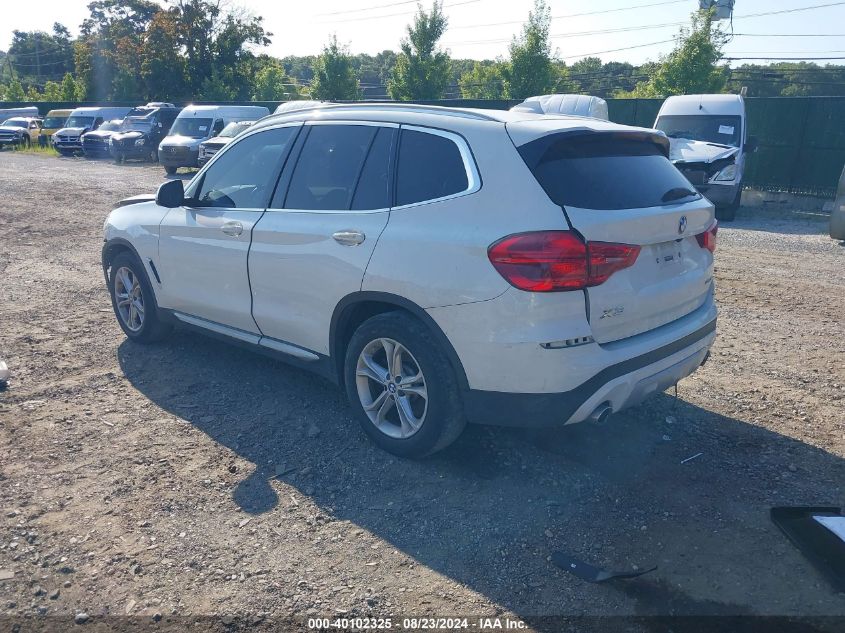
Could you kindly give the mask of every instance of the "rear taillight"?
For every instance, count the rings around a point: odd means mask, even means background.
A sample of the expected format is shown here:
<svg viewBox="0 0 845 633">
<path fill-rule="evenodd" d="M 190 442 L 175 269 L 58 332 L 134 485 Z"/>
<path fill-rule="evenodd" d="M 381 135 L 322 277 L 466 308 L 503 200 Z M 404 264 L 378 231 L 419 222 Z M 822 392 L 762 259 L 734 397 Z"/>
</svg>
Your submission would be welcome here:
<svg viewBox="0 0 845 633">
<path fill-rule="evenodd" d="M 696 238 L 700 246 L 708 250 L 712 253 L 714 253 L 716 249 L 718 225 L 718 221 L 714 219 L 713 223 L 708 228 L 705 232 L 696 235 Z"/>
<path fill-rule="evenodd" d="M 534 292 L 544 292 L 577 290 L 603 283 L 615 272 L 633 265 L 640 251 L 640 246 L 600 242 L 585 242 L 575 233 L 568 231 L 541 231 L 514 235 L 501 239 L 488 248 L 488 257 L 494 267 L 510 284 L 519 289 Z"/>
</svg>

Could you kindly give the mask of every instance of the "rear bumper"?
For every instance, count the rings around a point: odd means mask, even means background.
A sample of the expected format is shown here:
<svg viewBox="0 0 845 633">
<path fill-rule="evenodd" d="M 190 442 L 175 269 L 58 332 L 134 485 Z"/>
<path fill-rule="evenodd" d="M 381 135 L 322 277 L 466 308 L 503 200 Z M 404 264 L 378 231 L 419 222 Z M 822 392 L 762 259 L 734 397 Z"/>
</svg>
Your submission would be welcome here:
<svg viewBox="0 0 845 633">
<path fill-rule="evenodd" d="M 464 393 L 464 406 L 467 419 L 472 423 L 526 427 L 545 427 L 585 421 L 598 406 L 608 404 L 614 413 L 638 404 L 650 395 L 662 391 L 693 373 L 705 360 L 716 335 L 716 318 L 680 339 L 648 352 L 607 367 L 572 390 L 555 393 L 513 393 L 473 390 Z"/>
</svg>

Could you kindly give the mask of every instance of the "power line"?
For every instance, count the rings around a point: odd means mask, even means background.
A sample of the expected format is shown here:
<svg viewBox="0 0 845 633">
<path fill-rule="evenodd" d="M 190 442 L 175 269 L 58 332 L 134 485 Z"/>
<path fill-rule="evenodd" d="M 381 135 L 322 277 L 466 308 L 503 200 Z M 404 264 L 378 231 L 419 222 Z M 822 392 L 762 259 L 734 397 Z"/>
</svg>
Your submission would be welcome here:
<svg viewBox="0 0 845 633">
<path fill-rule="evenodd" d="M 551 16 L 551 20 L 602 14 L 626 11 L 636 9 L 688 2 L 685 0 L 669 0 L 667 1 L 645 4 L 635 5 L 618 8 L 593 11 L 562 15 Z M 449 30 L 453 30 L 517 24 L 525 24 L 526 20 L 511 21 L 473 25 L 466 25 L 454 27 L 449 27 Z"/>
<path fill-rule="evenodd" d="M 339 20 L 329 20 L 317 22 L 320 24 L 339 24 L 353 22 L 375 20 L 392 17 L 405 16 L 411 15 L 406 11 L 393 13 L 374 16 L 370 16 L 351 18 Z M 465 0 L 461 2 L 457 2 L 447 5 L 443 4 L 443 9 L 461 6 L 479 2 L 482 0 Z"/>
<path fill-rule="evenodd" d="M 618 33 L 674 27 L 688 25 L 686 21 L 656 24 L 640 25 L 578 32 L 554 34 L 550 35 L 550 39 L 556 39 Z M 733 20 L 738 20 L 750 18 L 812 10 L 836 6 L 845 5 L 845 1 L 780 10 L 734 16 Z M 512 38 L 498 38 L 486 40 L 479 40 L 463 42 L 453 42 L 447 45 L 467 45 L 509 42 Z"/>
<path fill-rule="evenodd" d="M 735 37 L 739 36 L 752 37 L 803 37 L 801 38 L 810 37 L 841 37 L 845 36 L 845 33 L 839 33 L 833 34 L 829 33 L 825 34 L 813 33 L 809 34 L 805 33 L 804 34 L 788 33 L 767 34 L 763 33 L 734 33 Z"/>
<path fill-rule="evenodd" d="M 820 61 L 827 60 L 843 60 L 845 57 L 723 57 L 723 61 L 757 60 L 782 61 L 812 61 L 816 60 Z"/>
<path fill-rule="evenodd" d="M 589 53 L 585 53 L 566 56 L 561 57 L 561 59 L 570 59 L 582 57 L 587 57 L 609 53 L 642 48 L 675 41 L 673 38 L 668 40 L 665 40 L 620 48 L 606 50 Z"/>
<path fill-rule="evenodd" d="M 315 16 L 326 16 L 361 12 L 378 9 L 410 4 L 417 4 L 418 0 L 403 0 L 403 1 L 371 6 L 367 7 L 322 13 L 315 14 Z"/>
</svg>

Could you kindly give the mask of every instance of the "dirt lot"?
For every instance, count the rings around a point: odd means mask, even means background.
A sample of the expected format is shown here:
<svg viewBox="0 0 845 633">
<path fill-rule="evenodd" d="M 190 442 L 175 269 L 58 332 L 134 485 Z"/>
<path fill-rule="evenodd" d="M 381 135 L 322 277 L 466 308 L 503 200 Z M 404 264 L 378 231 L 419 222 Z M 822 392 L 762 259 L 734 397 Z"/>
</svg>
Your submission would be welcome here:
<svg viewBox="0 0 845 633">
<path fill-rule="evenodd" d="M 348 412 L 341 392 L 323 380 L 200 335 L 178 331 L 168 342 L 147 348 L 128 343 L 115 323 L 99 266 L 102 224 L 114 200 L 152 190 L 164 179 L 161 167 L 101 163 L 1 152 L 0 157 L 0 353 L 15 374 L 0 398 L 0 616 L 133 614 L 147 618 L 206 614 L 247 615 L 268 622 L 284 615 L 516 615 L 845 615 L 845 595 L 837 594 L 767 518 L 771 505 L 845 504 L 845 247 L 827 238 L 823 215 L 742 209 L 736 222 L 721 229 L 717 268 L 719 335 L 710 363 L 680 385 L 679 401 L 669 392 L 606 422 L 540 432 L 473 427 L 448 451 L 418 463 L 392 458 L 369 443 Z M 592 585 L 559 570 L 548 559 L 555 549 L 614 570 L 657 565 L 658 570 L 637 580 Z"/>
</svg>

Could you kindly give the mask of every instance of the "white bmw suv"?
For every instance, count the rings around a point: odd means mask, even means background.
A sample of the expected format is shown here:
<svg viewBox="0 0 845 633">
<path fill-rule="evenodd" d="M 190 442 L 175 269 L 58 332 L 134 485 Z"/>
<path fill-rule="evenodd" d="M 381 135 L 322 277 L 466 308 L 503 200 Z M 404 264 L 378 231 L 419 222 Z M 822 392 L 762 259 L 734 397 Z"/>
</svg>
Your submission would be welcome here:
<svg viewBox="0 0 845 633">
<path fill-rule="evenodd" d="M 125 199 L 106 219 L 102 261 L 117 320 L 129 339 L 144 343 L 161 339 L 176 322 L 236 341 L 324 375 L 343 386 L 364 430 L 380 447 L 401 456 L 422 456 L 446 447 L 468 422 L 525 426 L 558 425 L 603 418 L 668 387 L 695 371 L 706 359 L 716 331 L 713 273 L 716 226 L 713 205 L 700 195 L 668 160 L 668 141 L 662 133 L 587 118 L 407 105 L 328 105 L 264 118 L 218 153 L 186 186 L 177 179 L 162 184 L 156 195 Z"/>
</svg>

